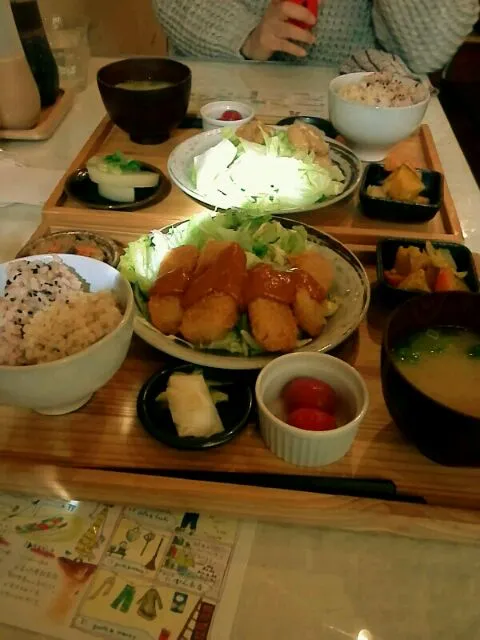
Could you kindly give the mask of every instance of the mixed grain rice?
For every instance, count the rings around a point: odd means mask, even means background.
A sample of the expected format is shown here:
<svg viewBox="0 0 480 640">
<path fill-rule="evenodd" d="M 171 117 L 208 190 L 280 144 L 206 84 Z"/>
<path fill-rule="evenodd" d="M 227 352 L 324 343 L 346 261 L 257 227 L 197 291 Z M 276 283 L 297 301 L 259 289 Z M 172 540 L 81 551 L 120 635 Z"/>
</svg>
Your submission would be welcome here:
<svg viewBox="0 0 480 640">
<path fill-rule="evenodd" d="M 109 333 L 120 323 L 122 315 L 111 292 L 107 291 L 92 293 L 84 291 L 85 283 L 59 259 L 48 262 L 22 260 L 9 264 L 3 296 L 0 300 L 0 365 L 26 365 L 56 360 L 83 350 Z"/>
<path fill-rule="evenodd" d="M 363 78 L 360 82 L 347 84 L 339 88 L 338 93 L 342 98 L 349 101 L 362 103 L 367 105 L 385 107 L 396 107 L 411 106 L 420 102 L 426 99 L 428 95 L 427 89 L 422 83 L 417 81 L 412 78 L 400 76 L 387 72 L 381 73 L 373 73 Z"/>
</svg>

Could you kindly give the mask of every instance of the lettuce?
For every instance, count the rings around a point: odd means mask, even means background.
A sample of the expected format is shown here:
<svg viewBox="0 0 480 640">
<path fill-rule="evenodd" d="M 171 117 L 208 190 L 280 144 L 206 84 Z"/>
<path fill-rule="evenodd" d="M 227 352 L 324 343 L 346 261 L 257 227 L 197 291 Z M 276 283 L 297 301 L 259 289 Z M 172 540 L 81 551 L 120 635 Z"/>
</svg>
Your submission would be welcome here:
<svg viewBox="0 0 480 640">
<path fill-rule="evenodd" d="M 136 241 L 129 243 L 125 251 L 120 260 L 118 269 L 128 281 L 138 286 L 140 292 L 147 293 L 155 281 L 159 270 L 160 265 L 169 247 L 167 239 L 165 235 L 159 231 L 153 231 L 147 235 L 141 237 Z"/>
</svg>

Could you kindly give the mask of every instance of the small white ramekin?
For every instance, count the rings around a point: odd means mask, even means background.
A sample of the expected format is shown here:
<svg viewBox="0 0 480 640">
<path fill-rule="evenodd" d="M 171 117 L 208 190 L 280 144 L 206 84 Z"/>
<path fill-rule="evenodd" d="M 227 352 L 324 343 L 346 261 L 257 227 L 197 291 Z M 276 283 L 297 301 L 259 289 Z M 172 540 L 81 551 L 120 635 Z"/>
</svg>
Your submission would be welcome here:
<svg viewBox="0 0 480 640">
<path fill-rule="evenodd" d="M 292 464 L 308 467 L 318 467 L 330 464 L 340 459 L 349 451 L 369 405 L 369 395 L 364 380 L 356 370 L 344 361 L 329 355 L 312 352 L 298 352 L 279 357 L 268 364 L 258 376 L 255 389 L 261 434 L 267 446 L 275 455 Z M 298 377 L 314 377 L 332 386 L 341 402 L 346 405 L 351 418 L 347 424 L 330 431 L 313 431 L 303 430 L 289 425 L 276 416 L 269 408 L 279 399 L 283 388 L 287 383 Z"/>
<path fill-rule="evenodd" d="M 208 130 L 225 127 L 229 127 L 235 129 L 251 120 L 254 116 L 254 111 L 252 107 L 242 102 L 230 101 L 218 101 L 211 102 L 201 107 L 200 112 L 202 119 L 204 130 Z M 233 110 L 237 111 L 243 116 L 241 120 L 231 121 L 224 121 L 219 119 L 223 113 L 228 110 Z"/>
</svg>

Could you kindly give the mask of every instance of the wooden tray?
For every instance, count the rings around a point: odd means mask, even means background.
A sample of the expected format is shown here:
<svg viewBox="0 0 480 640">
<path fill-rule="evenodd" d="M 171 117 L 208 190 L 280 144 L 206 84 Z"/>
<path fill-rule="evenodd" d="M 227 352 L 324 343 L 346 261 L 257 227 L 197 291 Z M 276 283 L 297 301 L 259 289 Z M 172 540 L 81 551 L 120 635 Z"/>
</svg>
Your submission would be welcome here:
<svg viewBox="0 0 480 640">
<path fill-rule="evenodd" d="M 70 167 L 45 204 L 43 211 L 46 220 L 52 222 L 57 218 L 74 226 L 80 226 L 85 222 L 117 228 L 158 228 L 173 222 L 187 218 L 205 209 L 186 196 L 173 184 L 171 194 L 164 200 L 149 207 L 132 213 L 118 212 L 101 212 L 85 208 L 68 198 L 63 189 L 66 176 L 86 164 L 87 159 L 96 154 L 104 155 L 119 150 L 128 155 L 156 165 L 168 176 L 167 161 L 173 149 L 182 141 L 198 133 L 196 129 L 177 129 L 168 141 L 160 145 L 138 145 L 130 141 L 129 137 L 105 117 Z M 321 229 L 347 244 L 375 244 L 377 240 L 386 236 L 397 236 L 414 235 L 419 238 L 463 242 L 463 237 L 455 207 L 445 181 L 442 208 L 431 222 L 419 224 L 404 224 L 375 221 L 365 217 L 359 212 L 357 198 L 314 212 L 295 216 L 295 218 Z M 419 167 L 443 171 L 428 125 L 422 125 L 415 135 L 398 145 L 396 152 Z"/>
<path fill-rule="evenodd" d="M 0 406 L 0 456 L 20 459 L 34 465 L 51 464 L 62 466 L 168 475 L 275 487 L 394 499 L 425 501 L 431 504 L 469 508 L 480 507 L 480 469 L 452 468 L 437 465 L 421 455 L 414 446 L 406 442 L 391 420 L 382 397 L 379 365 L 382 329 L 387 317 L 386 310 L 372 303 L 368 317 L 359 330 L 336 354 L 354 364 L 366 381 L 371 399 L 370 409 L 350 453 L 341 461 L 321 469 L 301 469 L 288 464 L 277 458 L 267 450 L 254 424 L 249 425 L 233 442 L 214 450 L 201 452 L 180 452 L 157 443 L 143 429 L 136 418 L 136 399 L 141 386 L 149 376 L 163 367 L 167 357 L 135 337 L 128 357 L 121 369 L 107 385 L 96 393 L 91 402 L 79 411 L 69 415 L 51 418 L 13 407 Z M 138 237 L 142 230 L 120 230 L 84 225 L 123 243 Z M 67 228 L 69 223 L 49 224 L 44 221 L 35 236 Z M 361 253 L 372 281 L 375 276 L 370 251 Z"/>
<path fill-rule="evenodd" d="M 51 106 L 42 110 L 39 122 L 34 128 L 22 130 L 4 129 L 0 129 L 0 139 L 36 141 L 45 140 L 51 137 L 72 107 L 75 95 L 74 90 L 61 90 L 55 103 Z"/>
</svg>

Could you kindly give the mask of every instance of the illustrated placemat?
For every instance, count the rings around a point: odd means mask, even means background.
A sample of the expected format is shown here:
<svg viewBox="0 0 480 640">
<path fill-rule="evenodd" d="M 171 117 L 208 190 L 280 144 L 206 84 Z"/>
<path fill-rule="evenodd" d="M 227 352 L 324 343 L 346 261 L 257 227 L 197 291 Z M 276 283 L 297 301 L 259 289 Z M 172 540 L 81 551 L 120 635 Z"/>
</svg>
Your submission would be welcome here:
<svg viewBox="0 0 480 640">
<path fill-rule="evenodd" d="M 233 620 L 253 534 L 253 526 L 233 520 L 191 512 L 183 513 L 84 502 L 37 499 L 0 493 L 0 623 L 38 633 L 59 640 L 85 640 L 90 637 L 129 640 L 202 640 L 227 637 Z"/>
</svg>

